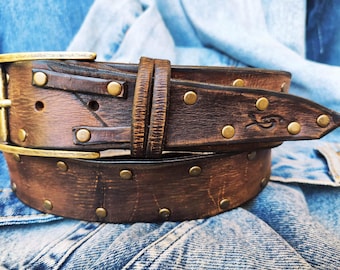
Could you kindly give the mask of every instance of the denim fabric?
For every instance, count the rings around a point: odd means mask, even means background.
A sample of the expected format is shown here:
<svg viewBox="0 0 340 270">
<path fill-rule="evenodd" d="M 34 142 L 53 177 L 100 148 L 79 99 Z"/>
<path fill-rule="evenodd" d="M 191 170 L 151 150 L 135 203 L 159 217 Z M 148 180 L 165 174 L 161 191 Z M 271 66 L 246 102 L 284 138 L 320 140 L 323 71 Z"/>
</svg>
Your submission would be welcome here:
<svg viewBox="0 0 340 270">
<path fill-rule="evenodd" d="M 6 53 L 20 51 L 38 51 L 45 50 L 54 51 L 66 49 L 70 41 L 77 32 L 93 1 L 94 0 L 83 0 L 78 2 L 65 0 L 43 0 L 41 1 L 35 0 L 28 2 L 24 0 L 17 0 L 15 1 L 8 1 L 0 4 L 0 20 L 1 24 L 0 33 L 1 33 L 0 48 L 1 53 Z"/>
<path fill-rule="evenodd" d="M 272 173 L 271 180 L 292 183 L 290 182 L 306 183 L 318 185 L 324 185 L 336 187 L 340 187 L 339 172 L 339 144 L 321 141 L 316 142 L 303 141 L 299 142 L 286 142 L 280 147 L 273 149 L 272 168 Z"/>
<path fill-rule="evenodd" d="M 321 141 L 285 143 L 274 150 L 272 181 L 260 195 L 243 206 L 233 210 L 210 218 L 183 222 L 119 224 L 102 224 L 71 220 L 44 214 L 23 205 L 15 196 L 10 188 L 9 177 L 4 159 L 0 155 L 0 268 L 9 269 L 310 269 L 339 269 L 340 253 L 340 214 L 337 207 L 340 203 L 339 186 L 339 143 L 339 131 Z M 48 50 L 84 50 L 98 52 L 98 60 L 138 62 L 140 56 L 166 58 L 177 64 L 251 66 L 265 68 L 273 68 L 291 71 L 293 75 L 292 93 L 309 98 L 340 111 L 340 92 L 336 89 L 340 82 L 338 64 L 312 53 L 314 25 L 319 25 L 323 36 L 330 34 L 322 16 L 331 11 L 336 19 L 340 9 L 321 1 L 308 2 L 291 0 L 276 1 L 264 0 L 195 1 L 183 0 L 140 1 L 136 0 L 97 0 L 91 5 L 92 1 L 36 1 L 28 5 L 15 6 L 13 2 L 0 2 L 1 33 L 0 31 L 1 52 Z M 332 59 L 340 59 L 338 41 L 330 38 L 323 44 L 324 52 L 328 48 Z M 340 25 L 338 20 L 331 25 Z M 40 16 L 34 16 L 38 10 Z"/>
<path fill-rule="evenodd" d="M 308 8 L 307 27 L 306 35 L 307 47 L 307 58 L 323 63 L 339 66 L 340 62 L 340 48 L 338 45 L 340 41 L 340 33 L 338 27 L 338 23 L 340 19 L 340 14 L 338 8 L 338 0 L 321 0 L 317 1 L 309 0 L 307 8 Z"/>
</svg>

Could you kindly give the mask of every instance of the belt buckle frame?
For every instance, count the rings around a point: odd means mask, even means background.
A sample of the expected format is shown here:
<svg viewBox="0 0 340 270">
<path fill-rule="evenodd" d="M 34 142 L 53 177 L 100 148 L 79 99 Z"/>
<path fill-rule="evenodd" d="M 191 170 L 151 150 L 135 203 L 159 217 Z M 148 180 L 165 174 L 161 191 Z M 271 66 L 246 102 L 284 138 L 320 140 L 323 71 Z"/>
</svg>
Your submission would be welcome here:
<svg viewBox="0 0 340 270">
<path fill-rule="evenodd" d="M 11 100 L 7 98 L 7 85 L 9 81 L 9 76 L 5 71 L 1 64 L 23 61 L 44 60 L 81 60 L 94 61 L 96 57 L 96 53 L 90 52 L 63 52 L 52 51 L 48 52 L 28 52 L 14 53 L 0 54 L 0 151 L 16 154 L 23 155 L 51 157 L 77 158 L 90 159 L 95 159 L 100 157 L 100 152 L 87 152 L 77 151 L 57 150 L 34 149 L 12 145 L 8 144 L 8 137 L 9 133 L 8 128 L 8 118 L 6 109 L 10 108 L 12 104 Z"/>
</svg>

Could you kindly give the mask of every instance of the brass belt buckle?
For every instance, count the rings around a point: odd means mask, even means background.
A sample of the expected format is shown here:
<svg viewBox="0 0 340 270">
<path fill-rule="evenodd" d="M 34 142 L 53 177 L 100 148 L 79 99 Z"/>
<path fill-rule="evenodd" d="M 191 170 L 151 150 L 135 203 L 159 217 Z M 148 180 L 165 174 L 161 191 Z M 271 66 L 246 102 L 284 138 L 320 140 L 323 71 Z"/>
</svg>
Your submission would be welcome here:
<svg viewBox="0 0 340 270">
<path fill-rule="evenodd" d="M 33 149 L 18 146 L 8 145 L 8 125 L 6 108 L 11 107 L 11 100 L 7 99 L 6 91 L 6 87 L 10 77 L 6 73 L 0 64 L 0 151 L 17 154 L 37 156 L 43 156 L 75 158 L 95 159 L 100 157 L 100 153 L 96 152 L 65 151 L 61 150 L 55 150 Z M 83 60 L 94 61 L 96 57 L 96 53 L 90 52 L 25 52 L 21 53 L 16 53 L 0 54 L 0 63 L 8 63 L 20 61 L 43 60 Z"/>
<path fill-rule="evenodd" d="M 7 63 L 19 61 L 36 60 L 87 60 L 92 61 L 96 59 L 96 53 L 90 52 L 60 52 L 53 51 L 49 52 L 30 52 L 14 53 L 0 54 L 0 63 Z"/>
</svg>

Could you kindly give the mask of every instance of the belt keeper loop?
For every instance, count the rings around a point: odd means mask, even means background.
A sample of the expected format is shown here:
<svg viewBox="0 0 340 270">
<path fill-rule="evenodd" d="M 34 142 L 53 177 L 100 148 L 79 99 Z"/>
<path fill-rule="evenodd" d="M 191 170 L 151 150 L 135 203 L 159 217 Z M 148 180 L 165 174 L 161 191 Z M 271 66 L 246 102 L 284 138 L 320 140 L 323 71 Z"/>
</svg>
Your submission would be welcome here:
<svg viewBox="0 0 340 270">
<path fill-rule="evenodd" d="M 144 157 L 146 150 L 146 140 L 148 132 L 149 117 L 150 111 L 149 105 L 151 97 L 151 91 L 152 79 L 154 68 L 154 60 L 146 57 L 141 57 L 139 65 L 138 70 L 134 95 L 132 111 L 131 136 L 131 156 L 136 157 Z"/>
<path fill-rule="evenodd" d="M 151 158 L 160 157 L 162 154 L 164 143 L 165 137 L 166 121 L 170 92 L 170 86 L 171 68 L 170 61 L 166 60 L 159 60 L 155 60 L 154 82 L 152 98 L 151 112 L 150 117 L 150 121 L 147 144 L 146 151 L 146 157 Z"/>
</svg>

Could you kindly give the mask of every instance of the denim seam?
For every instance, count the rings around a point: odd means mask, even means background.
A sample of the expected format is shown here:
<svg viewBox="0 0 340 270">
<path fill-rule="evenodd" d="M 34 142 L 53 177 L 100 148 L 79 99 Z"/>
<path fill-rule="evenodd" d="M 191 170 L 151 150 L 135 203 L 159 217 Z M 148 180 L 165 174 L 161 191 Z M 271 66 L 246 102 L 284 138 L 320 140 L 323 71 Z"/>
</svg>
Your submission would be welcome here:
<svg viewBox="0 0 340 270">
<path fill-rule="evenodd" d="M 258 216 L 252 212 L 242 207 L 241 208 L 245 211 L 246 211 L 252 216 L 259 221 L 258 222 L 258 223 L 262 223 L 262 226 L 267 226 L 271 231 L 271 233 L 276 235 L 276 237 L 281 239 L 282 240 L 282 244 L 285 244 L 286 247 L 290 249 L 291 252 L 295 254 L 295 256 L 299 257 L 302 262 L 303 260 L 306 265 L 311 267 L 310 263 L 297 251 L 297 249 L 292 246 L 283 236 L 284 235 L 279 234 L 278 231 L 269 224 L 263 219 Z"/>
<path fill-rule="evenodd" d="M 174 232 L 180 230 L 183 225 L 187 225 L 189 223 L 183 222 L 185 223 L 181 223 L 174 228 L 170 231 L 149 245 L 144 248 L 137 254 L 125 265 L 123 269 L 128 269 L 134 265 L 139 262 L 137 260 L 146 254 L 148 250 L 149 250 L 164 240 L 170 235 Z M 200 224 L 195 223 L 195 226 L 192 226 L 187 229 L 175 238 L 169 243 L 168 242 L 167 247 L 163 248 L 159 253 L 158 251 L 158 255 L 154 257 L 152 261 L 147 261 L 143 262 L 148 263 L 148 267 L 158 259 L 160 255 L 164 253 L 164 251 L 168 250 L 170 246 L 177 242 L 178 241 L 185 235 L 189 232 L 195 229 L 197 229 L 197 225 L 201 225 L 206 222 L 208 221 L 206 220 L 196 220 L 196 222 L 200 222 Z M 146 265 L 144 264 L 144 268 Z"/>
<path fill-rule="evenodd" d="M 31 260 L 27 263 L 26 264 L 29 269 L 35 265 L 33 264 L 37 262 L 41 259 L 45 257 L 50 255 L 49 251 L 51 250 L 58 245 L 59 245 L 64 241 L 68 239 L 80 229 L 83 229 L 83 225 L 85 225 L 89 223 L 81 222 L 76 224 L 74 230 L 73 230 L 55 240 L 55 241 L 44 248 Z M 72 252 L 74 252 L 75 248 L 71 249 L 70 247 L 69 250 L 57 260 L 52 269 L 58 269 L 66 260 Z M 76 248 L 86 240 L 88 239 L 89 235 L 92 236 L 92 233 L 90 233 L 85 238 L 84 236 L 85 239 L 78 240 L 76 245 L 72 245 L 71 247 L 75 246 Z M 99 229 L 97 227 L 95 230 Z M 102 227 L 101 225 L 100 228 Z"/>
<path fill-rule="evenodd" d="M 333 160 L 331 156 L 333 154 L 328 153 L 324 148 L 328 146 L 326 145 L 324 146 L 319 146 L 317 149 L 323 156 L 326 160 L 329 168 L 331 172 L 332 176 L 334 179 L 336 183 L 340 185 L 340 177 L 337 172 L 337 167 L 334 160 Z M 339 155 L 339 159 L 340 161 L 340 157 Z"/>
<path fill-rule="evenodd" d="M 75 227 L 74 225 L 74 230 L 71 231 L 73 232 L 69 232 L 58 238 L 48 245 L 46 246 L 42 249 L 40 251 L 35 257 L 28 262 L 26 264 L 28 268 L 33 267 L 35 262 L 39 261 L 39 259 L 43 258 L 48 252 L 50 250 L 65 239 L 69 238 L 68 237 L 79 229 L 79 225 L 78 223 Z"/>
<path fill-rule="evenodd" d="M 45 216 L 50 216 L 50 214 L 40 213 L 42 214 L 36 214 L 28 215 L 30 214 L 24 215 L 11 215 L 10 218 L 24 218 L 36 216 L 38 217 Z M 3 218 L 6 219 L 8 218 L 6 217 L 0 217 L 0 222 Z"/>
<path fill-rule="evenodd" d="M 182 9 L 183 13 L 183 14 L 190 25 L 193 31 L 196 35 L 199 38 L 197 39 L 201 42 L 202 46 L 203 44 L 200 37 L 198 32 L 196 28 L 194 26 L 190 17 L 189 17 L 185 7 L 182 0 L 180 0 L 180 5 Z"/>
<path fill-rule="evenodd" d="M 317 24 L 317 33 L 319 44 L 319 52 L 321 55 L 324 51 L 323 44 L 323 39 L 322 30 L 321 32 L 319 21 Z"/>
<path fill-rule="evenodd" d="M 299 183 L 313 185 L 331 186 L 334 187 L 340 187 L 340 183 L 337 183 L 331 182 L 328 180 L 314 180 L 312 181 L 307 179 L 290 177 L 287 178 L 273 175 L 270 178 L 271 181 L 285 183 Z"/>
<path fill-rule="evenodd" d="M 66 252 L 64 256 L 63 256 L 59 259 L 58 264 L 55 268 L 56 269 L 57 269 L 62 266 L 75 250 L 78 248 L 87 241 L 104 228 L 107 224 L 100 224 L 96 229 L 92 231 L 85 237 L 81 240 L 80 241 L 76 241 L 74 245 L 72 245 L 72 248 L 69 248 L 68 252 Z"/>
<path fill-rule="evenodd" d="M 10 225 L 5 223 L 8 222 L 11 224 L 14 224 L 19 223 L 23 220 L 26 220 L 27 218 L 34 219 L 39 219 L 45 217 L 54 217 L 53 221 L 54 220 L 62 219 L 62 217 L 58 217 L 50 214 L 44 213 L 33 213 L 35 214 L 16 215 L 4 216 L 0 216 L 0 227 L 8 225 Z M 10 193 L 14 193 L 11 188 L 2 188 L 4 189 L 0 189 L 0 193 L 8 190 L 12 192 Z M 16 220 L 11 222 L 12 219 L 16 219 Z M 44 220 L 41 222 L 45 222 Z"/>
</svg>

